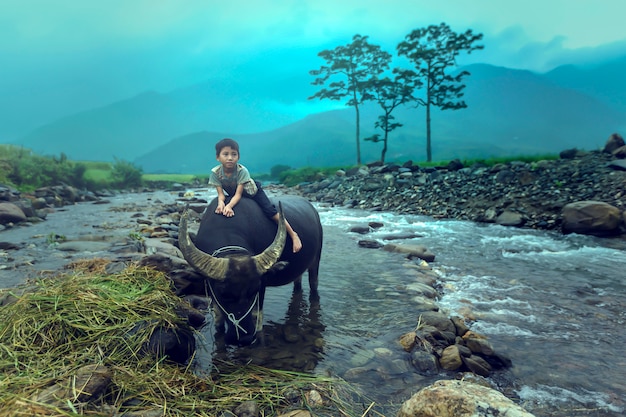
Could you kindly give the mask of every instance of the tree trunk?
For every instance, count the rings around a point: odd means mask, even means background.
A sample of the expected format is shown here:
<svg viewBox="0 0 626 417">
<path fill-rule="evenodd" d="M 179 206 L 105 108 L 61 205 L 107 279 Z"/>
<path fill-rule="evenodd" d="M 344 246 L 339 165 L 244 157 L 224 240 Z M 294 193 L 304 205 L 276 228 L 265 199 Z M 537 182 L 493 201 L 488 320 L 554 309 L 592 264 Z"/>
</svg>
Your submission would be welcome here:
<svg viewBox="0 0 626 417">
<path fill-rule="evenodd" d="M 431 136 L 431 126 L 430 107 L 431 109 L 430 102 L 430 97 L 428 97 L 428 100 L 426 104 L 426 126 L 427 132 L 426 139 L 427 157 L 427 161 L 430 162 L 432 161 Z"/>
<path fill-rule="evenodd" d="M 388 134 L 387 130 L 386 132 L 385 130 L 385 135 L 383 143 L 383 147 L 381 155 L 381 163 L 384 164 L 386 152 L 387 152 Z"/>
<path fill-rule="evenodd" d="M 359 166 L 361 165 L 360 144 L 360 113 L 358 104 L 355 104 L 356 116 L 356 149 L 357 165 Z"/>
</svg>

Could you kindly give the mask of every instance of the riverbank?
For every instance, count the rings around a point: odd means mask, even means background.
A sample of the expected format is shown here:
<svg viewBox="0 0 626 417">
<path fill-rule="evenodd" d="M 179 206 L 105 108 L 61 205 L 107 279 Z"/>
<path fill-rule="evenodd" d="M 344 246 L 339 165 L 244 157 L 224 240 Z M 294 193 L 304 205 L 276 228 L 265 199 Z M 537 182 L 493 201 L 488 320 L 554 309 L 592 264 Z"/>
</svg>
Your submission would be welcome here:
<svg viewBox="0 0 626 417">
<path fill-rule="evenodd" d="M 584 227 L 585 219 L 573 213 L 569 224 L 566 209 L 569 204 L 584 202 L 601 202 L 607 211 L 595 214 L 594 225 L 598 222 L 612 223 L 596 234 L 623 235 L 626 231 L 625 211 L 626 207 L 626 161 L 607 151 L 582 152 L 573 150 L 562 153 L 562 159 L 532 163 L 514 162 L 487 167 L 479 165 L 468 167 L 453 163 L 443 167 L 423 169 L 408 162 L 402 166 L 391 164 L 384 165 L 374 164 L 350 171 L 338 171 L 335 176 L 294 187 L 297 191 L 311 200 L 337 206 L 445 218 L 546 230 L 562 230 L 567 233 L 573 222 L 577 222 L 574 227 Z M 576 228 L 575 232 L 586 233 Z"/>
</svg>

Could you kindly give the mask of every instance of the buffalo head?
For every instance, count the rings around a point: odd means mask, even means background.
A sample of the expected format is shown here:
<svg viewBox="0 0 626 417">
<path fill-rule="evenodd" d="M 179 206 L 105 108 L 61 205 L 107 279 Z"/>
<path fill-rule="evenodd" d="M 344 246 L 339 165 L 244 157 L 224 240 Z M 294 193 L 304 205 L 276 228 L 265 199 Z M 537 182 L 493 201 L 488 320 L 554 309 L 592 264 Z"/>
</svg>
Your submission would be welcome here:
<svg viewBox="0 0 626 417">
<path fill-rule="evenodd" d="M 207 282 L 216 307 L 216 312 L 222 319 L 226 328 L 226 342 L 244 345 L 251 344 L 255 339 L 256 331 L 260 328 L 262 316 L 261 310 L 265 287 L 264 282 L 265 276 L 284 266 L 282 262 L 278 262 L 284 248 L 286 239 L 286 230 L 282 208 L 279 204 L 279 223 L 273 242 L 259 254 L 250 253 L 245 247 L 230 247 L 217 250 L 212 254 L 208 254 L 196 247 L 187 230 L 188 215 L 187 211 L 181 216 L 179 235 L 179 247 L 186 261 L 196 270 L 208 278 Z M 256 232 L 252 229 L 250 233 Z"/>
</svg>

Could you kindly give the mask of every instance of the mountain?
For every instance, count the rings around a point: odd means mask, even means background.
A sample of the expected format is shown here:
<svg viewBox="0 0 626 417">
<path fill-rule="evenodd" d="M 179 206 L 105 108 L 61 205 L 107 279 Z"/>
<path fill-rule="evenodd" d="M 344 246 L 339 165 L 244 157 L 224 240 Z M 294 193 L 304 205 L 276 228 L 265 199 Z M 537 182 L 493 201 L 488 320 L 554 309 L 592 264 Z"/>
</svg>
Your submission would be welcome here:
<svg viewBox="0 0 626 417">
<path fill-rule="evenodd" d="M 277 85 L 274 91 L 275 99 L 267 90 L 262 93 L 252 89 L 250 80 L 237 84 L 212 81 L 164 94 L 151 92 L 101 108 L 76 114 L 42 127 L 19 139 L 18 144 L 45 154 L 63 153 L 74 160 L 111 160 L 117 158 L 134 162 L 148 172 L 204 173 L 215 164 L 213 143 L 224 137 L 232 137 L 241 143 L 242 161 L 254 172 L 267 172 L 274 165 L 304 166 L 308 165 L 345 166 L 355 164 L 355 113 L 352 107 L 309 115 L 300 119 L 275 105 L 285 93 L 293 101 L 294 90 Z M 438 160 L 506 156 L 510 155 L 555 153 L 567 148 L 598 149 L 610 134 L 624 131 L 626 126 L 626 110 L 622 104 L 626 82 L 620 75 L 626 70 L 626 59 L 593 67 L 561 67 L 545 74 L 481 64 L 465 67 L 472 74 L 465 79 L 465 100 L 469 107 L 456 111 L 432 111 L 432 135 L 433 159 Z M 394 117 L 404 125 L 391 133 L 386 160 L 425 160 L 425 108 L 406 107 L 395 110 Z M 370 103 L 362 108 L 361 138 L 375 134 L 374 123 L 380 112 L 376 104 Z M 383 144 L 361 141 L 362 161 L 369 162 L 379 159 Z"/>
<path fill-rule="evenodd" d="M 624 72 L 626 69 L 626 55 L 600 64 L 581 66 L 567 65 L 558 67 L 544 75 L 548 78 L 563 87 L 573 89 L 589 95 L 614 107 L 619 110 L 626 112 L 626 82 L 624 82 Z"/>
<path fill-rule="evenodd" d="M 210 80 L 204 83 L 166 93 L 149 92 L 99 108 L 71 115 L 41 127 L 18 139 L 14 143 L 46 155 L 57 155 L 63 152 L 73 160 L 87 160 L 112 161 L 116 158 L 130 161 L 150 150 L 166 143 L 176 137 L 205 129 L 240 133 L 266 129 L 296 121 L 296 117 L 279 112 L 271 112 L 264 109 L 264 103 L 246 93 L 245 84 L 238 86 L 216 80 Z M 237 115 L 237 117 L 223 117 L 226 115 Z"/>
</svg>

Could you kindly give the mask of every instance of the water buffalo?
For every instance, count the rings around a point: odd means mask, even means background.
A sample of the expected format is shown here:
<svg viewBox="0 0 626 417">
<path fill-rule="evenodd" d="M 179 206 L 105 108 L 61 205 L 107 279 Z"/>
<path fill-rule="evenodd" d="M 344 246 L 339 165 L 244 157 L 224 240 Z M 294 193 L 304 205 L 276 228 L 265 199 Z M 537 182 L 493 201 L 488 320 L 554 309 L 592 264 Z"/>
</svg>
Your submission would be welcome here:
<svg viewBox="0 0 626 417">
<path fill-rule="evenodd" d="M 235 216 L 229 218 L 214 212 L 217 204 L 216 198 L 205 209 L 196 237 L 192 240 L 188 232 L 187 211 L 181 218 L 179 234 L 179 246 L 184 257 L 191 266 L 208 278 L 207 283 L 216 307 L 218 327 L 224 328 L 226 343 L 245 345 L 251 344 L 255 339 L 257 330 L 261 329 L 263 301 L 266 287 L 281 286 L 293 282 L 295 291 L 301 291 L 301 275 L 308 270 L 310 298 L 317 299 L 318 273 L 322 244 L 322 228 L 317 211 L 305 198 L 294 196 L 282 196 L 280 200 L 272 199 L 281 214 L 278 225 L 263 214 L 257 203 L 247 198 L 242 198 L 235 208 Z M 291 241 L 285 230 L 283 211 L 302 241 L 303 247 L 299 252 L 293 254 Z"/>
</svg>

